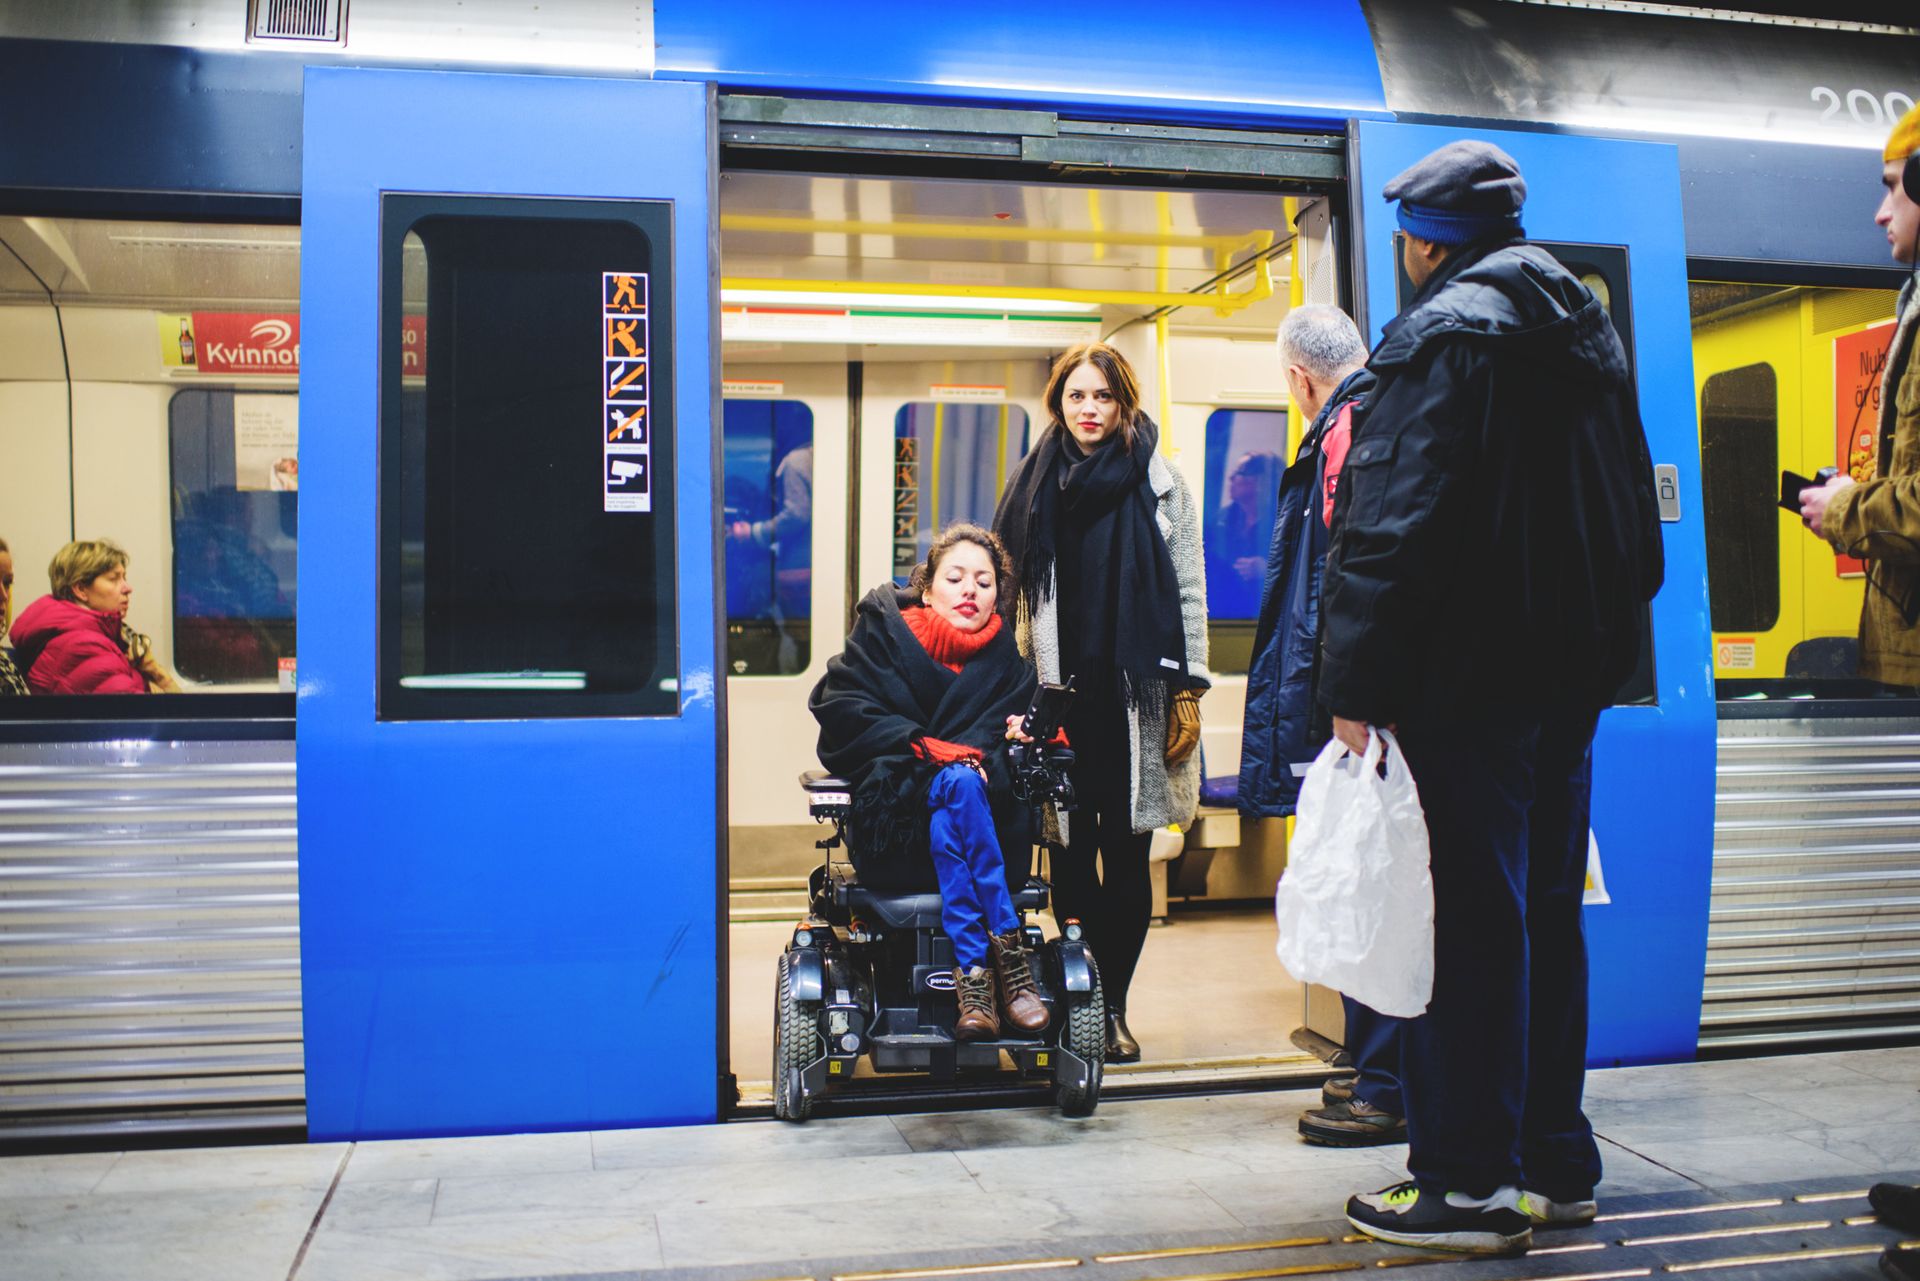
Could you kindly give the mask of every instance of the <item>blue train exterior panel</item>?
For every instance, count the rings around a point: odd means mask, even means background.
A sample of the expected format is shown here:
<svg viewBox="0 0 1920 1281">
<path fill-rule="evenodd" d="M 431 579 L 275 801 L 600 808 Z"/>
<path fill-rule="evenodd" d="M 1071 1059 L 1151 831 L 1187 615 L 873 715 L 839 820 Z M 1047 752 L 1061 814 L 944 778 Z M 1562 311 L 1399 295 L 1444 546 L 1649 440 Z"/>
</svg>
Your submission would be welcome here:
<svg viewBox="0 0 1920 1281">
<path fill-rule="evenodd" d="M 1396 313 L 1393 208 L 1380 194 L 1387 180 L 1440 145 L 1465 137 L 1487 138 L 1514 155 L 1528 183 L 1525 230 L 1535 240 L 1623 246 L 1628 250 L 1638 391 L 1654 462 L 1678 468 L 1682 520 L 1665 526 L 1666 583 L 1652 607 L 1657 706 L 1621 706 L 1603 713 L 1595 748 L 1593 823 L 1612 903 L 1586 910 L 1593 990 L 1588 1059 L 1596 1066 L 1691 1059 L 1697 1051 L 1712 863 L 1715 725 L 1698 434 L 1694 404 L 1685 248 L 1677 151 L 1672 145 L 1541 133 L 1361 122 L 1356 206 L 1362 210 L 1366 290 L 1373 335 Z"/>
<path fill-rule="evenodd" d="M 1176 14 L 1156 0 L 1117 0 L 1094 11 L 1060 10 L 1056 18 L 1019 0 L 990 0 L 955 6 L 911 6 L 860 0 L 823 9 L 764 0 L 665 0 L 655 6 L 658 77 L 710 80 L 730 90 L 1015 103 L 1098 116 L 1149 114 L 1160 118 L 1195 113 L 1277 122 L 1334 122 L 1387 111 L 1379 64 L 1359 0 L 1231 0 Z"/>
<path fill-rule="evenodd" d="M 302 582 L 298 716 L 301 929 L 309 1132 L 314 1140 L 590 1128 L 715 1120 L 720 1077 L 719 867 L 721 842 L 716 651 L 713 370 L 711 89 L 699 84 L 315 68 L 306 77 L 303 191 Z M 446 721 L 377 720 L 380 196 L 389 191 L 672 201 L 677 418 L 676 519 L 678 714 L 617 719 Z M 500 538 L 514 537 L 515 512 L 497 512 Z M 581 501 L 600 506 L 598 478 L 588 476 Z"/>
</svg>

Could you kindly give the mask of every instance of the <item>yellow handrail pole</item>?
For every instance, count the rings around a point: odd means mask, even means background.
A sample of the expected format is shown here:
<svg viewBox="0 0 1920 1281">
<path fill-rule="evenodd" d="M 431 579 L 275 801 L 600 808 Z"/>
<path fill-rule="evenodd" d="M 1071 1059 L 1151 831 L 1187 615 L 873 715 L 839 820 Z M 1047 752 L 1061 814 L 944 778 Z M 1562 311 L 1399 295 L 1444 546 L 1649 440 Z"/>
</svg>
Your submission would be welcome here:
<svg viewBox="0 0 1920 1281">
<path fill-rule="evenodd" d="M 1302 253 L 1300 239 L 1295 221 L 1298 211 L 1298 199 L 1287 196 L 1283 201 L 1285 216 L 1289 227 L 1294 232 L 1290 255 L 1289 311 L 1304 303 L 1304 282 L 1301 271 Z M 1293 397 L 1289 385 L 1287 400 L 1288 422 L 1288 439 L 1287 458 L 1290 462 L 1297 455 L 1305 428 L 1299 406 Z"/>
<path fill-rule="evenodd" d="M 1148 247 L 1241 248 L 1258 249 L 1263 235 L 1270 246 L 1273 233 L 1270 228 L 1241 233 L 1187 234 L 1107 231 L 1100 227 L 1095 213 L 1096 226 L 1091 230 L 1000 225 L 817 219 L 782 215 L 724 214 L 721 219 L 722 230 L 801 234 L 881 235 L 907 239 L 952 239 L 1091 244 L 1097 246 L 1130 245 Z"/>
<path fill-rule="evenodd" d="M 1161 452 L 1169 458 L 1175 456 L 1172 440 L 1169 341 L 1168 315 L 1163 311 L 1155 317 L 1155 337 L 1158 372 L 1160 443 Z M 1160 230 L 1164 237 L 1171 229 L 1170 196 L 1161 191 L 1155 195 L 1156 214 Z M 1156 283 L 1160 291 L 1166 292 L 1168 282 L 1167 243 L 1163 238 L 1158 249 Z"/>
<path fill-rule="evenodd" d="M 886 294 L 937 299 L 1013 299 L 1157 308 L 1203 305 L 1211 301 L 1215 307 L 1232 313 L 1272 296 L 1272 282 L 1267 272 L 1256 270 L 1252 289 L 1223 296 L 1168 290 L 1107 290 L 999 285 L 963 285 L 914 282 L 806 280 L 790 278 L 722 278 L 722 290 L 749 290 L 773 293 Z"/>
</svg>

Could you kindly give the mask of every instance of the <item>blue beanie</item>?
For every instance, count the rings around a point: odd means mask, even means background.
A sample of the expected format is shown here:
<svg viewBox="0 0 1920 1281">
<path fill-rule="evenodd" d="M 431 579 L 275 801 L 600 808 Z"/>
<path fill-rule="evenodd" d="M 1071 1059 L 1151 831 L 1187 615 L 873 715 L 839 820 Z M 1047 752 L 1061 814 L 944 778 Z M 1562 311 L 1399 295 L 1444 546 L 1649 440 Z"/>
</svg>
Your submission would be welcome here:
<svg viewBox="0 0 1920 1281">
<path fill-rule="evenodd" d="M 1400 226 L 1410 235 L 1442 245 L 1456 246 L 1499 235 L 1522 235 L 1520 212 L 1526 196 L 1526 185 L 1516 163 L 1506 152 L 1484 141 L 1468 140 L 1448 144 L 1416 163 L 1389 182 L 1383 192 L 1385 199 L 1398 202 L 1397 216 Z"/>
</svg>

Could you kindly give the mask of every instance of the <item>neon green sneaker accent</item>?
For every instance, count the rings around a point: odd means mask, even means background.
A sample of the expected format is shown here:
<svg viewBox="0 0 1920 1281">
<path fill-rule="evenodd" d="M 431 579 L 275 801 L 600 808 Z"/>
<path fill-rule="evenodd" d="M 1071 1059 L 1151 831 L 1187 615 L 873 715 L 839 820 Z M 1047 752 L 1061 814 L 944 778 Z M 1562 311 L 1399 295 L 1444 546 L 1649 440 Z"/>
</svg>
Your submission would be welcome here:
<svg viewBox="0 0 1920 1281">
<path fill-rule="evenodd" d="M 1387 1205 L 1397 1206 L 1410 1204 L 1417 1200 L 1419 1193 L 1418 1185 L 1411 1180 L 1387 1192 L 1384 1198 Z"/>
</svg>

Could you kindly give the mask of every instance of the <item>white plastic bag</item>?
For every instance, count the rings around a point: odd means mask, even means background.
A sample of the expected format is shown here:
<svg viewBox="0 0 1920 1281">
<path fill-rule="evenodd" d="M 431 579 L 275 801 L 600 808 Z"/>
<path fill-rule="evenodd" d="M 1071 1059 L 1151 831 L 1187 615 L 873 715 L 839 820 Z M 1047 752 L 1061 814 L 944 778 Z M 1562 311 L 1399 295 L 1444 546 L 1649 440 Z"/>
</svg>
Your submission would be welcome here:
<svg viewBox="0 0 1920 1281">
<path fill-rule="evenodd" d="M 1409 1018 L 1424 1013 L 1431 996 L 1433 975 L 1433 899 L 1427 830 L 1416 787 L 1393 734 L 1382 729 L 1370 731 L 1365 756 L 1355 757 L 1337 738 L 1329 742 L 1306 772 L 1299 796 L 1297 818 L 1285 872 L 1276 890 L 1277 956 L 1293 977 L 1335 989 L 1383 1014 Z"/>
</svg>

